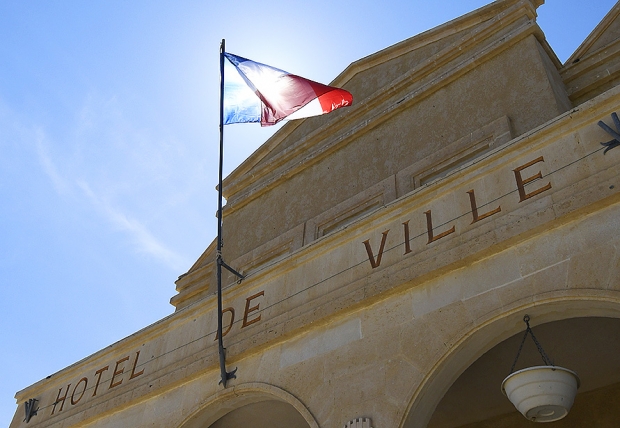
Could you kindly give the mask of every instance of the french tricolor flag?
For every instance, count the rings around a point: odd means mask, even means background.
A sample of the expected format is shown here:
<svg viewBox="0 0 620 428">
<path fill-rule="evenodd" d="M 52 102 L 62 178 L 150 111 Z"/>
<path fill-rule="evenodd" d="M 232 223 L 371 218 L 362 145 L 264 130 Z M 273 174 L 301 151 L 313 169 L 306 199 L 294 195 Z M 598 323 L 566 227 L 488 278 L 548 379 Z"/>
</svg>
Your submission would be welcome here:
<svg viewBox="0 0 620 428">
<path fill-rule="evenodd" d="M 255 122 L 260 122 L 262 126 L 273 125 L 284 119 L 298 119 L 328 113 L 338 108 L 352 105 L 352 96 L 348 91 L 318 83 L 270 66 L 256 62 L 228 53 L 224 53 L 225 58 L 232 64 L 238 73 L 232 72 L 225 72 L 224 87 L 224 124 Z"/>
</svg>

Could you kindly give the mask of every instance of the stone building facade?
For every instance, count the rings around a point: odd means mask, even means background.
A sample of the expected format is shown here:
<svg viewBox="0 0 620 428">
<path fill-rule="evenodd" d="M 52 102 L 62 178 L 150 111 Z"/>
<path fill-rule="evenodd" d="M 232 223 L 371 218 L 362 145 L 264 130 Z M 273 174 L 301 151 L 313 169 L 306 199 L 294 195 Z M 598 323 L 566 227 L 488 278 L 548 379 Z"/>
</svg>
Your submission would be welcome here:
<svg viewBox="0 0 620 428">
<path fill-rule="evenodd" d="M 539 340 L 556 364 L 576 371 L 582 382 L 572 410 L 555 427 L 617 427 L 620 411 L 620 317 L 620 149 L 614 149 L 620 128 L 615 112 L 620 111 L 620 5 L 616 5 L 564 65 L 559 62 L 536 22 L 536 10 L 543 0 L 500 0 L 351 64 L 332 83 L 353 93 L 355 105 L 325 116 L 287 123 L 224 181 L 224 260 L 247 277 L 225 276 L 223 293 L 226 364 L 238 376 L 221 387 L 216 333 L 215 243 L 211 244 L 188 272 L 178 279 L 172 315 L 17 393 L 18 410 L 10 427 L 176 427 L 183 428 L 266 427 L 437 428 L 460 427 L 524 427 L 530 424 L 500 392 L 500 383 L 509 372 L 525 329 L 523 318 L 526 313 Z M 517 366 L 540 365 L 538 350 L 527 342 Z"/>
</svg>

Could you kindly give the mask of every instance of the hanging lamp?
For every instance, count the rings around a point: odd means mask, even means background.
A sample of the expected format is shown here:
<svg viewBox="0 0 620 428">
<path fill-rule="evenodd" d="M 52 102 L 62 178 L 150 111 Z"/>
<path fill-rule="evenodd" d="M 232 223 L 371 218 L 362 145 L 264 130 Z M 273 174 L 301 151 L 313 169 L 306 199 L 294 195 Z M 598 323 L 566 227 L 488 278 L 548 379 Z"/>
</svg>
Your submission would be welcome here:
<svg viewBox="0 0 620 428">
<path fill-rule="evenodd" d="M 525 333 L 509 375 L 504 379 L 501 385 L 502 391 L 524 417 L 533 422 L 552 422 L 563 418 L 567 415 L 573 404 L 575 396 L 580 385 L 580 380 L 576 373 L 568 369 L 556 366 L 551 361 L 534 335 L 529 323 L 530 317 L 526 314 L 523 319 L 527 327 Z M 515 367 L 528 334 L 531 336 L 542 358 L 545 365 L 526 368 L 515 372 Z"/>
</svg>

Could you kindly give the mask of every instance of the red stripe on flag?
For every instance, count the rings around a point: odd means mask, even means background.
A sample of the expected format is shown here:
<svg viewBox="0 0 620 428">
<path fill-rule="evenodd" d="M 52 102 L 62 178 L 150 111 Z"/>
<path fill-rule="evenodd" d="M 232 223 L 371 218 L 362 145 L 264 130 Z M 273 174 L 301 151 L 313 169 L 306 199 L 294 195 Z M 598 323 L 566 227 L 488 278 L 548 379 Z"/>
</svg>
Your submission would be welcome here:
<svg viewBox="0 0 620 428">
<path fill-rule="evenodd" d="M 351 105 L 352 103 L 352 95 L 347 91 L 340 89 L 334 89 L 324 94 L 318 98 L 324 113 L 328 113 L 338 108 Z"/>
<path fill-rule="evenodd" d="M 328 113 L 340 107 L 352 105 L 352 96 L 348 91 L 336 88 L 312 81 L 308 80 L 308 82 L 316 94 L 324 113 Z"/>
</svg>

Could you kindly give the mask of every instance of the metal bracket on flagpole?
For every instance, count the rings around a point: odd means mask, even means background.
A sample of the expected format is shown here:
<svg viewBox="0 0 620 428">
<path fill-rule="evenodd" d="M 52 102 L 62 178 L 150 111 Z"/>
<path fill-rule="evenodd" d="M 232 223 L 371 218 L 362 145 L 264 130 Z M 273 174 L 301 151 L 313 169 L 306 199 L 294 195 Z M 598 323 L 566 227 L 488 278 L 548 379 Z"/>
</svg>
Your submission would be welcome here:
<svg viewBox="0 0 620 428">
<path fill-rule="evenodd" d="M 611 116 L 617 130 L 615 130 L 606 124 L 602 121 L 599 121 L 598 124 L 599 126 L 614 138 L 606 143 L 601 142 L 600 144 L 606 147 L 603 153 L 606 154 L 610 150 L 616 147 L 620 146 L 620 119 L 615 111 Z"/>
<path fill-rule="evenodd" d="M 244 275 L 238 272 L 233 268 L 224 262 L 220 255 L 218 259 L 220 264 L 230 272 L 233 274 L 238 277 L 238 279 L 237 283 L 240 283 L 245 277 Z"/>
</svg>

